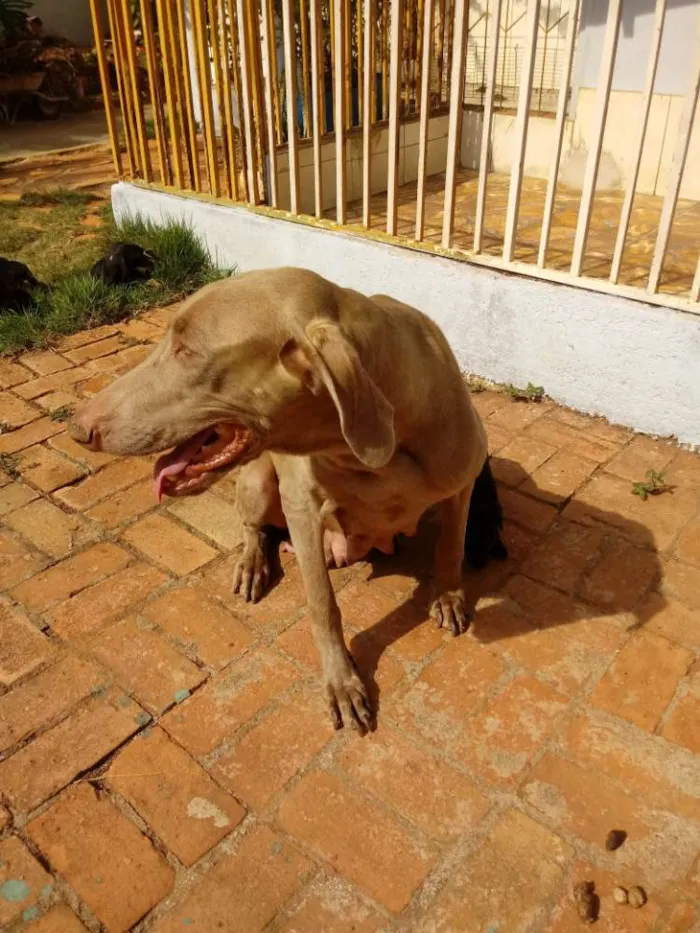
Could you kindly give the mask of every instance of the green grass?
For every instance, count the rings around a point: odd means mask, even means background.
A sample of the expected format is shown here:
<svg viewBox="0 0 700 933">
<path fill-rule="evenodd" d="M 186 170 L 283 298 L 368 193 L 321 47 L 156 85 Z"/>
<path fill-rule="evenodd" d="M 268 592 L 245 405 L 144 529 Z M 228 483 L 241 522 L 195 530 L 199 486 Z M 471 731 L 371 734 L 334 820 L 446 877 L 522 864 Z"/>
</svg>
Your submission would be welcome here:
<svg viewBox="0 0 700 933">
<path fill-rule="evenodd" d="M 19 204 L 26 207 L 69 206 L 85 206 L 98 199 L 99 197 L 89 192 L 77 191 L 69 189 L 57 188 L 51 190 L 32 192 L 26 192 L 19 198 Z"/>
<path fill-rule="evenodd" d="M 104 251 L 103 236 L 91 237 L 84 234 L 96 233 L 95 229 L 81 225 L 81 221 L 88 212 L 104 213 L 103 200 L 94 194 L 56 189 L 52 191 L 26 193 L 18 201 L 0 201 L 0 255 L 26 263 L 39 280 L 51 285 L 71 272 L 88 269 Z"/>
<path fill-rule="evenodd" d="M 100 210 L 104 224 L 97 237 L 75 240 L 76 236 L 96 230 L 81 225 L 80 221 L 95 199 L 88 196 L 72 197 L 73 192 L 54 192 L 47 194 L 24 196 L 24 203 L 0 201 L 0 254 L 26 263 L 37 277 L 51 286 L 50 291 L 36 293 L 36 307 L 22 314 L 0 313 L 0 354 L 48 345 L 57 338 L 91 327 L 123 320 L 140 310 L 165 305 L 182 298 L 210 282 L 229 275 L 234 270 L 221 270 L 215 267 L 208 252 L 190 228 L 173 222 L 160 226 L 135 217 L 116 228 L 107 205 Z M 136 242 L 155 256 L 155 269 L 150 280 L 129 285 L 110 286 L 89 276 L 89 268 L 115 241 Z M 34 233 L 30 241 L 15 234 L 18 226 Z"/>
</svg>

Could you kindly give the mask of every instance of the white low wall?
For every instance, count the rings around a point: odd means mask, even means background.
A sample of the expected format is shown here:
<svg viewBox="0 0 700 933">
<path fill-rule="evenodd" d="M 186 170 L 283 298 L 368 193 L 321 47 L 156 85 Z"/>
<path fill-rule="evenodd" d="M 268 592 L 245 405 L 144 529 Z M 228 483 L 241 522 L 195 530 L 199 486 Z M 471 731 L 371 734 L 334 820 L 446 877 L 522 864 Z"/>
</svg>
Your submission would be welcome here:
<svg viewBox="0 0 700 933">
<path fill-rule="evenodd" d="M 201 235 L 219 265 L 237 265 L 241 271 L 282 265 L 302 266 L 366 294 L 387 293 L 428 313 L 444 330 L 463 370 L 488 378 L 521 386 L 532 381 L 561 403 L 649 433 L 677 436 L 681 442 L 700 446 L 700 316 L 513 275 L 348 235 L 260 215 L 241 207 L 216 205 L 192 198 L 177 197 L 120 182 L 111 189 L 116 218 L 138 214 L 156 221 L 172 217 L 186 221 Z"/>
</svg>

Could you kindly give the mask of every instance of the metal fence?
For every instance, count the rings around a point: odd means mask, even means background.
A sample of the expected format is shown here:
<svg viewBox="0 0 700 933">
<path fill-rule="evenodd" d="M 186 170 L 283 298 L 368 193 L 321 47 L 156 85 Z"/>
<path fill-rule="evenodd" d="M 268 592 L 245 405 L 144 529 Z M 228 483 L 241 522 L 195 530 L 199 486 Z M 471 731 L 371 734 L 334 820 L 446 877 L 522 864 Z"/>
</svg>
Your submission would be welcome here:
<svg viewBox="0 0 700 933">
<path fill-rule="evenodd" d="M 483 8 L 458 0 L 188 0 L 139 0 L 107 0 L 107 23 L 102 22 L 100 0 L 90 0 L 115 164 L 120 175 L 148 183 L 301 214 L 300 151 L 305 150 L 312 170 L 313 206 L 301 219 L 348 227 L 348 141 L 361 151 L 361 193 L 351 210 L 354 232 L 379 231 L 404 243 L 499 268 L 696 311 L 700 289 L 700 261 L 684 289 L 658 293 L 692 134 L 700 85 L 700 41 L 696 45 L 665 195 L 660 208 L 644 284 L 622 284 L 620 279 L 646 137 L 667 2 L 657 0 L 644 89 L 639 96 L 640 119 L 630 147 L 631 166 L 620 199 L 616 233 L 605 275 L 583 275 L 621 21 L 621 0 L 609 0 L 593 118 L 567 268 L 550 261 L 551 244 L 579 18 L 580 0 L 569 0 L 568 6 L 533 0 L 489 0 Z M 536 249 L 528 260 L 516 255 L 528 130 L 534 114 L 550 113 L 552 123 L 549 177 L 543 190 Z M 494 125 L 500 109 L 513 113 L 512 156 L 498 248 L 486 244 Z M 478 172 L 473 172 L 474 208 L 467 226 L 457 210 L 461 182 L 460 149 L 464 114 L 471 110 L 480 114 Z M 412 123 L 417 127 L 417 170 L 410 189 L 400 188 L 399 163 L 402 129 Z M 426 183 L 431 120 L 446 121 L 445 165 Z M 332 149 L 334 205 L 324 209 L 324 185 L 329 192 L 321 147 Z M 439 202 L 440 229 L 426 234 L 426 197 Z M 414 212 L 410 231 L 398 224 L 400 205 Z M 382 168 L 382 210 L 376 211 L 376 168 Z M 289 192 L 282 206 L 279 185 L 282 174 Z M 384 132 L 387 151 L 378 152 L 374 142 Z M 117 77 L 115 101 L 110 83 L 111 62 Z"/>
</svg>

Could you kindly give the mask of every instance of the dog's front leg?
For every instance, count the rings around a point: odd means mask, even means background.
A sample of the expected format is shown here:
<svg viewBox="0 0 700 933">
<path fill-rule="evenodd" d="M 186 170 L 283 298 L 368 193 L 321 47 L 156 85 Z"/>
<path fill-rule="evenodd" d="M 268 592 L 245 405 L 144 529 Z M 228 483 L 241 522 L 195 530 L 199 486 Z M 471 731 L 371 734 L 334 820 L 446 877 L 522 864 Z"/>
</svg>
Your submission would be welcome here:
<svg viewBox="0 0 700 933">
<path fill-rule="evenodd" d="M 373 714 L 367 690 L 359 676 L 344 641 L 340 612 L 331 584 L 324 553 L 322 520 L 316 503 L 311 500 L 305 503 L 285 501 L 283 488 L 283 508 L 304 583 L 314 638 L 320 658 L 322 674 L 334 728 L 339 729 L 346 723 L 350 723 L 362 734 L 373 725 Z"/>
<path fill-rule="evenodd" d="M 464 557 L 466 528 L 473 484 L 441 503 L 441 532 L 435 556 L 434 572 L 436 597 L 431 605 L 430 614 L 438 627 L 449 628 L 455 636 L 469 628 L 471 613 L 467 606 L 462 580 L 462 568 Z"/>
</svg>

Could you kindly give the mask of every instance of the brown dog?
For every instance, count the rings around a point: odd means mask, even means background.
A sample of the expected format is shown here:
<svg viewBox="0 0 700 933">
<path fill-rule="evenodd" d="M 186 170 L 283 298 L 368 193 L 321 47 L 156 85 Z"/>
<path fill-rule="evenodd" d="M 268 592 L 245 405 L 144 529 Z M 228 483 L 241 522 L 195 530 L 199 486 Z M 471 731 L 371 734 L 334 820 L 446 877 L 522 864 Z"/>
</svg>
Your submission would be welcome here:
<svg viewBox="0 0 700 933">
<path fill-rule="evenodd" d="M 147 360 L 92 399 L 76 414 L 72 429 L 74 438 L 96 450 L 137 455 L 175 448 L 156 463 L 157 494 L 179 495 L 207 487 L 221 470 L 245 463 L 239 478 L 238 506 L 245 524 L 244 547 L 233 588 L 247 599 L 258 600 L 270 582 L 266 526 L 288 527 L 302 574 L 332 717 L 337 728 L 346 720 L 362 730 L 373 722 L 368 696 L 347 649 L 326 565 L 352 562 L 376 547 L 390 551 L 394 534 L 413 533 L 425 510 L 439 504 L 442 525 L 434 565 L 436 592 L 430 615 L 456 635 L 468 626 L 469 614 L 462 586 L 465 532 L 472 488 L 487 456 L 485 433 L 446 340 L 436 324 L 419 312 L 382 295 L 371 298 L 338 287 L 310 272 L 288 268 L 250 273 L 207 286 L 184 303 L 162 343 Z"/>
</svg>

